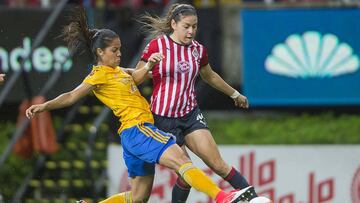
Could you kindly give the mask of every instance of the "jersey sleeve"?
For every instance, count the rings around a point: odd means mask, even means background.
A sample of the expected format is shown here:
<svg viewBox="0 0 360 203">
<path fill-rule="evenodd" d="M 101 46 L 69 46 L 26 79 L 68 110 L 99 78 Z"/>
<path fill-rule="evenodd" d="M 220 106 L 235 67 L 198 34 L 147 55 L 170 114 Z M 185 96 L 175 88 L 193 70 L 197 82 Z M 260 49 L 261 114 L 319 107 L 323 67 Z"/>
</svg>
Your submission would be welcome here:
<svg viewBox="0 0 360 203">
<path fill-rule="evenodd" d="M 206 66 L 209 62 L 208 61 L 208 57 L 207 48 L 206 50 L 205 46 L 203 46 L 203 50 L 201 56 L 200 63 L 200 67 Z"/>
<path fill-rule="evenodd" d="M 106 82 L 106 76 L 105 72 L 98 70 L 94 69 L 96 70 L 92 70 L 90 74 L 83 80 L 83 83 L 85 83 L 96 86 L 103 84 Z"/>
<path fill-rule="evenodd" d="M 141 59 L 142 60 L 146 62 L 147 62 L 150 56 L 154 53 L 159 52 L 158 44 L 157 43 L 157 39 L 154 39 L 150 41 L 146 46 L 143 51 Z"/>
</svg>

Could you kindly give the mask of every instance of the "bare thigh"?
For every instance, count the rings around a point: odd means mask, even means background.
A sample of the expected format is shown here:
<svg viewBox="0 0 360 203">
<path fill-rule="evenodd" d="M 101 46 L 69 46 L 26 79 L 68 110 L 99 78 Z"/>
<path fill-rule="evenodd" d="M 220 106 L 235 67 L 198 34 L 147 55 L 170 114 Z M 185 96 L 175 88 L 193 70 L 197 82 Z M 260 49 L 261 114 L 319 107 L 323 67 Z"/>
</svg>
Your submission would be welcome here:
<svg viewBox="0 0 360 203">
<path fill-rule="evenodd" d="M 183 150 L 183 149 L 176 144 L 173 144 L 164 151 L 160 158 L 159 163 L 161 165 L 176 171 L 176 173 L 183 164 L 191 162 L 191 161 L 188 156 Z"/>
<path fill-rule="evenodd" d="M 205 129 L 200 129 L 194 131 L 190 133 L 185 136 L 185 142 L 187 147 L 194 153 L 203 160 L 205 164 L 209 166 L 213 171 L 222 177 L 224 177 L 230 172 L 231 168 L 228 164 L 227 165 L 221 156 L 216 143 L 211 134 L 209 130 Z"/>
</svg>

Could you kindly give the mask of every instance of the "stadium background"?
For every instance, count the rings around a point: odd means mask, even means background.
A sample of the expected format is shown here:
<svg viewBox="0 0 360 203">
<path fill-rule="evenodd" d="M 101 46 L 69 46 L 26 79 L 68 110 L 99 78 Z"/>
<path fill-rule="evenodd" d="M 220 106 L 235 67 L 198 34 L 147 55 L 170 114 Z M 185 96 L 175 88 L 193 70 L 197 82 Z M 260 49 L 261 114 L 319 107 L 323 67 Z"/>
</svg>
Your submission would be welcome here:
<svg viewBox="0 0 360 203">
<path fill-rule="evenodd" d="M 187 0 L 198 8 L 199 25 L 198 40 L 207 46 L 211 65 L 225 80 L 249 97 L 250 105 L 248 110 L 235 109 L 231 99 L 209 87 L 200 80 L 196 87 L 199 105 L 204 111 L 210 127 L 225 157 L 245 157 L 256 154 L 258 164 L 274 159 L 282 169 L 278 176 L 291 181 L 282 182 L 281 178 L 271 185 L 260 186 L 254 179 L 253 184 L 280 203 L 305 201 L 311 203 L 319 202 L 360 203 L 360 157 L 358 152 L 360 140 L 360 75 L 359 71 L 360 37 L 360 2 L 355 0 L 257 0 L 237 1 Z M 76 86 L 90 70 L 90 64 L 82 57 L 67 58 L 66 47 L 58 36 L 62 26 L 68 22 L 67 17 L 72 7 L 81 4 L 86 8 L 90 23 L 96 27 L 104 27 L 112 29 L 120 35 L 123 45 L 121 66 L 134 67 L 146 42 L 145 36 L 139 31 L 140 27 L 136 20 L 139 14 L 146 12 L 161 15 L 173 1 L 125 1 L 120 0 L 102 1 L 63 1 L 11 0 L 1 1 L 0 14 L 0 72 L 6 73 L 6 82 L 0 86 L 0 196 L 0 202 L 72 202 L 83 197 L 92 203 L 102 199 L 115 188 L 111 183 L 123 183 L 114 190 L 127 188 L 126 181 L 111 179 L 110 166 L 121 165 L 122 161 L 109 163 L 112 147 L 119 147 L 116 132 L 118 121 L 91 95 L 72 107 L 51 112 L 51 118 L 46 116 L 34 124 L 22 118 L 21 106 L 25 100 L 40 95 L 49 99 Z M 304 56 L 303 64 L 308 68 L 316 68 L 311 63 L 311 52 L 307 49 L 305 37 L 310 32 L 312 41 L 331 36 L 337 46 L 328 46 L 324 43 L 318 45 L 331 53 L 327 63 L 338 60 L 333 66 L 343 74 L 337 75 L 330 71 L 324 76 L 319 72 L 306 72 L 294 77 L 268 71 L 270 66 L 265 61 L 271 56 L 277 56 L 276 45 L 290 46 L 286 42 L 290 36 L 300 38 L 305 46 L 296 46 Z M 143 95 L 149 98 L 151 91 L 151 83 L 145 83 L 140 87 Z M 295 176 L 318 178 L 313 185 L 298 181 Z M 297 158 L 305 159 L 293 168 L 286 164 Z M 289 184 L 293 184 L 305 193 L 288 191 Z M 153 200 L 149 202 L 168 202 L 168 196 Z M 352 59 L 353 69 L 346 71 L 348 59 Z M 246 171 L 247 164 L 243 163 L 237 167 Z M 345 44 L 344 52 L 338 51 L 341 43 Z M 191 201 L 208 202 L 200 197 Z M 57 144 L 50 139 L 51 135 L 56 136 Z M 330 168 L 335 168 L 332 173 L 324 172 Z M 238 160 L 228 160 L 236 166 Z M 332 167 L 340 162 L 342 167 Z M 277 194 L 273 194 L 270 189 L 276 190 Z M 299 154 L 309 154 L 299 158 Z M 249 179 L 251 174 L 244 173 Z M 32 130 L 25 130 L 30 125 Z M 231 145 L 231 150 L 226 149 Z"/>
</svg>

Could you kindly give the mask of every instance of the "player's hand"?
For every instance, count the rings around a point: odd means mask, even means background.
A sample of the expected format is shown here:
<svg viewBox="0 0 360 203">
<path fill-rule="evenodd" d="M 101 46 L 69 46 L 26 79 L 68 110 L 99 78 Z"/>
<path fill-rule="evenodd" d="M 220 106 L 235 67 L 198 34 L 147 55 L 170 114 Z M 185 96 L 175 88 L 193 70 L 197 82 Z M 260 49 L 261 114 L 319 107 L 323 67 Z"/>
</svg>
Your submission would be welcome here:
<svg viewBox="0 0 360 203">
<path fill-rule="evenodd" d="M 5 78 L 5 74 L 0 74 L 0 84 L 4 82 Z"/>
<path fill-rule="evenodd" d="M 249 105 L 248 101 L 246 97 L 242 95 L 240 95 L 234 99 L 235 105 L 236 106 L 240 108 L 248 108 L 249 106 Z"/>
<path fill-rule="evenodd" d="M 150 70 L 152 69 L 154 65 L 158 64 L 164 57 L 165 59 L 164 55 L 158 52 L 159 53 L 154 53 L 149 57 L 148 62 L 150 66 L 149 69 L 150 67 L 149 71 Z"/>
<path fill-rule="evenodd" d="M 45 111 L 45 105 L 43 104 L 39 104 L 37 105 L 33 105 L 26 110 L 26 114 L 27 118 L 31 119 L 32 118 L 38 113 L 40 113 L 44 111 Z"/>
</svg>

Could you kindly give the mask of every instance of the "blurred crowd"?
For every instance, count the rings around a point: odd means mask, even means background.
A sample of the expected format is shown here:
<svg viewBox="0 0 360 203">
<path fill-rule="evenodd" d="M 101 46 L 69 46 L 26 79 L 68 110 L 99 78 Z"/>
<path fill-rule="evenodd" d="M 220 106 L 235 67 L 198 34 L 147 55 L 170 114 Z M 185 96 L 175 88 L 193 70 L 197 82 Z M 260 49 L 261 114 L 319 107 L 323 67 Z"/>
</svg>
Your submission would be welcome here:
<svg viewBox="0 0 360 203">
<path fill-rule="evenodd" d="M 77 4 L 90 5 L 94 7 L 95 8 L 101 8 L 106 6 L 115 7 L 129 7 L 133 8 L 148 7 L 161 7 L 165 5 L 170 1 L 168 0 L 68 0 L 69 5 L 70 4 Z M 60 1 L 61 0 L 0 0 L 0 5 L 3 5 L 11 7 L 51 7 L 55 5 L 56 3 Z"/>
<path fill-rule="evenodd" d="M 150 7 L 161 7 L 167 4 L 171 0 L 68 0 L 69 3 L 89 5 L 93 6 L 94 8 L 113 7 L 129 7 L 133 8 Z M 190 0 L 188 1 L 180 1 L 186 3 L 190 3 L 198 7 L 210 7 L 214 6 L 230 4 L 239 3 L 285 3 L 331 3 L 335 2 L 344 3 L 360 3 L 360 0 Z M 0 0 L 0 5 L 12 7 L 51 7 L 61 0 Z"/>
</svg>

